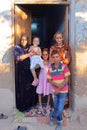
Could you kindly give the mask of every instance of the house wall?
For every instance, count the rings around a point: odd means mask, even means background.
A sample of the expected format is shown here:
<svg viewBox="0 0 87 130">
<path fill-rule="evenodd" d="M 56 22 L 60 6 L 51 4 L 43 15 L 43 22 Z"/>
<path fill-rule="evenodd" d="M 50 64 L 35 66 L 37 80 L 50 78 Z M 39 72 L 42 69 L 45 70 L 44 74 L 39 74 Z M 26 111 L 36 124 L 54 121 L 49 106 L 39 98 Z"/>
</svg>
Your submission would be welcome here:
<svg viewBox="0 0 87 130">
<path fill-rule="evenodd" d="M 87 81 L 86 83 L 87 77 L 87 59 L 86 61 L 87 55 L 87 11 L 87 0 L 71 0 L 70 9 L 70 14 L 69 19 L 70 23 L 69 28 L 69 36 L 70 44 L 72 52 L 72 61 L 70 67 L 71 65 L 71 73 L 70 92 L 70 107 L 74 109 L 72 110 L 79 110 L 83 108 L 87 108 Z M 14 0 L 3 0 L 1 4 L 0 5 L 0 47 L 0 112 L 5 112 L 12 111 L 15 106 L 15 79 L 14 72 L 15 68 L 14 66 L 13 49 L 14 44 L 15 46 L 14 39 L 14 17 L 13 12 L 14 14 L 13 6 L 14 8 L 13 4 Z M 38 3 L 39 0 L 34 0 L 30 2 L 34 2 Z M 52 2 L 55 2 L 57 0 L 52 0 Z M 46 0 L 46 1 L 50 2 L 50 0 Z M 27 0 L 28 2 L 30 1 L 28 0 Z"/>
<path fill-rule="evenodd" d="M 14 81 L 14 65 L 13 61 L 14 63 L 12 52 L 12 50 L 14 43 L 12 39 L 14 34 L 12 34 L 12 25 L 13 27 L 12 23 L 11 10 L 11 0 L 3 0 L 1 4 L 0 5 L 0 112 L 7 112 L 11 111 L 14 106 L 15 106 L 14 93 L 15 84 Z"/>
<path fill-rule="evenodd" d="M 75 92 L 75 99 L 76 109 L 78 110 L 83 108 L 86 109 L 87 107 L 87 59 L 86 61 L 87 53 L 87 0 L 76 0 L 75 3 L 75 71 L 74 69 L 75 73 L 75 84 L 74 88 Z"/>
</svg>

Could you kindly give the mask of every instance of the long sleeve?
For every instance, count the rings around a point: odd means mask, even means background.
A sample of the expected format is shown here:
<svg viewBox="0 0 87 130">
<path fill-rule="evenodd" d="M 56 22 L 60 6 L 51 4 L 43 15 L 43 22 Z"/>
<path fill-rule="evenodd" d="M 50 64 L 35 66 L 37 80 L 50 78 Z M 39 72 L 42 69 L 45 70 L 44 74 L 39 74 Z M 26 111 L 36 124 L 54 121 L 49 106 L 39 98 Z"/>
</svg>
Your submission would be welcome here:
<svg viewBox="0 0 87 130">
<path fill-rule="evenodd" d="M 14 47 L 13 53 L 15 60 L 16 60 L 18 56 L 20 56 L 24 53 L 21 47 L 17 45 Z"/>
</svg>

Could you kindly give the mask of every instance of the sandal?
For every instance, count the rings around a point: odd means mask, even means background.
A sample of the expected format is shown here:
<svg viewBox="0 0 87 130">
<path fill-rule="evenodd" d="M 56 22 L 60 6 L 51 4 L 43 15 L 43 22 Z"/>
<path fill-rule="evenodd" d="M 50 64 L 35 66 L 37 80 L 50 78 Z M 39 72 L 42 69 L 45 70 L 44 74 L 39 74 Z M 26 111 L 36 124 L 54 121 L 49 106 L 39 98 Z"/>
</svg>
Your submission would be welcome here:
<svg viewBox="0 0 87 130">
<path fill-rule="evenodd" d="M 32 109 L 34 110 L 30 110 L 30 111 L 25 113 L 24 116 L 27 117 L 34 117 L 36 114 L 36 110 Z"/>
<path fill-rule="evenodd" d="M 68 114 L 67 110 L 63 110 L 63 116 L 67 118 L 70 117 L 69 112 Z"/>
<path fill-rule="evenodd" d="M 47 109 L 43 109 L 42 113 L 44 117 L 45 116 L 49 116 L 50 112 L 49 108 L 47 111 Z"/>
<path fill-rule="evenodd" d="M 39 109 L 37 109 L 36 114 L 38 115 L 42 115 L 42 111 Z"/>
<path fill-rule="evenodd" d="M 18 126 L 17 129 L 14 130 L 27 130 L 27 127 L 23 126 Z"/>
<path fill-rule="evenodd" d="M 47 105 L 46 108 L 48 110 L 52 109 L 51 108 L 50 105 Z"/>
<path fill-rule="evenodd" d="M 8 117 L 8 116 L 3 114 L 2 112 L 0 115 L 0 119 L 7 119 Z"/>
</svg>

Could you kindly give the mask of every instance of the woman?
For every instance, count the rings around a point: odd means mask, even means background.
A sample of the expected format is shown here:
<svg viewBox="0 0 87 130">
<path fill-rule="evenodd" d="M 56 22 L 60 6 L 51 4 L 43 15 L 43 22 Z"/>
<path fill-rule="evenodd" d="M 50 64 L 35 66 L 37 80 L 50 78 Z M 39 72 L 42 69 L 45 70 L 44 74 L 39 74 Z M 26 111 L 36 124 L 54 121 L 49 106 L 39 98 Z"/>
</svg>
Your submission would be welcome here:
<svg viewBox="0 0 87 130">
<path fill-rule="evenodd" d="M 53 50 L 58 50 L 60 55 L 61 61 L 63 63 L 68 65 L 70 63 L 71 59 L 71 50 L 68 44 L 65 44 L 64 39 L 63 33 L 61 32 L 56 32 L 54 35 L 55 44 L 51 46 L 50 51 L 50 59 L 52 63 L 52 60 L 51 55 Z"/>
<path fill-rule="evenodd" d="M 33 53 L 31 54 L 28 53 L 28 51 L 30 47 L 30 45 L 28 43 L 28 38 L 26 34 L 23 34 L 21 37 L 20 44 L 19 44 L 14 47 L 14 51 L 15 65 L 15 83 L 16 89 L 15 87 L 16 91 L 16 106 L 19 111 L 23 111 L 22 112 L 27 110 L 34 106 L 37 102 L 36 88 L 33 86 L 32 85 L 33 78 L 32 74 L 30 70 L 30 58 L 28 58 L 32 55 L 34 55 Z"/>
</svg>

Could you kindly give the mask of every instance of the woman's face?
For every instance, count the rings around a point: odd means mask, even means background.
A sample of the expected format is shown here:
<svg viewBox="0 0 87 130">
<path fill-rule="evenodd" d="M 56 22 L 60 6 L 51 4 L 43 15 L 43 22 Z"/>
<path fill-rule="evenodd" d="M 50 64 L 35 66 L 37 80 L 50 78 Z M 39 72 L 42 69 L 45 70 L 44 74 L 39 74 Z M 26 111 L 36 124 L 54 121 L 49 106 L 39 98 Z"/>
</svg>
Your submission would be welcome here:
<svg viewBox="0 0 87 130">
<path fill-rule="evenodd" d="M 62 44 L 63 38 L 61 34 L 56 34 L 55 39 L 58 45 L 61 44 Z"/>
<path fill-rule="evenodd" d="M 27 39 L 24 35 L 21 39 L 21 44 L 24 48 L 27 44 Z"/>
<path fill-rule="evenodd" d="M 48 60 L 48 56 L 49 58 L 48 53 L 47 51 L 43 51 L 42 56 L 44 60 Z"/>
</svg>

